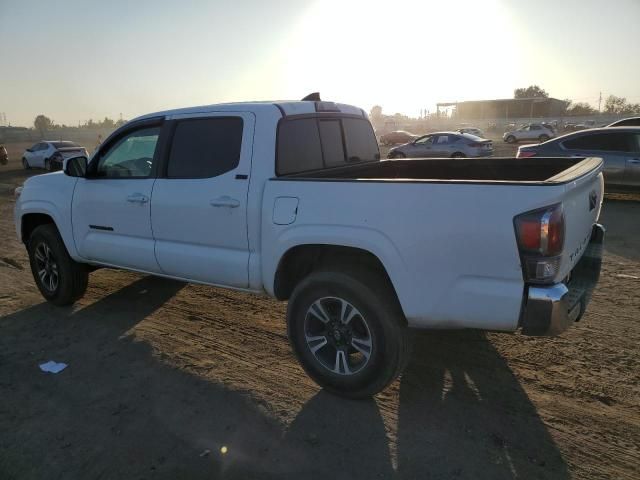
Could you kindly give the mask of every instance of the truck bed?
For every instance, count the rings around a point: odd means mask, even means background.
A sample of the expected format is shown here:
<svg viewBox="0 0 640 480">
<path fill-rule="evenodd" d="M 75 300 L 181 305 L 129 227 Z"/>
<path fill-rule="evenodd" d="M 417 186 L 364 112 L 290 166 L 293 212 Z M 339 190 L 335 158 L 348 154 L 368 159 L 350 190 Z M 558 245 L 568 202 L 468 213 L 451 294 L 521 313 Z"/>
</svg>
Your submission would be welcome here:
<svg viewBox="0 0 640 480">
<path fill-rule="evenodd" d="M 602 161 L 597 158 L 539 158 L 522 159 L 509 158 L 439 159 L 418 159 L 390 160 L 350 165 L 345 167 L 331 168 L 310 172 L 304 172 L 278 178 L 282 179 L 292 178 L 297 180 L 308 179 L 343 180 L 391 180 L 404 181 L 450 182 L 533 183 L 537 184 L 544 183 L 555 184 L 568 182 L 588 173 Z"/>
</svg>

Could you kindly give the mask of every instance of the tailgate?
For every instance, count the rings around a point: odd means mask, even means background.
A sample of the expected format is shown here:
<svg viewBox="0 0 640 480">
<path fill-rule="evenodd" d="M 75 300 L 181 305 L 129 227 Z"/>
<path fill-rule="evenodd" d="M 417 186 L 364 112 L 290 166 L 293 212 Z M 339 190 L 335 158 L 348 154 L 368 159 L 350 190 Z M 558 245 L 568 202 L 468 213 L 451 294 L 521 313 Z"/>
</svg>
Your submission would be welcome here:
<svg viewBox="0 0 640 480">
<path fill-rule="evenodd" d="M 560 268 L 560 278 L 564 278 L 571 272 L 582 256 L 589 242 L 592 233 L 592 229 L 599 216 L 604 192 L 604 182 L 602 172 L 602 162 L 598 167 L 573 181 L 567 183 L 564 197 L 562 202 L 565 222 L 565 236 L 563 252 Z"/>
</svg>

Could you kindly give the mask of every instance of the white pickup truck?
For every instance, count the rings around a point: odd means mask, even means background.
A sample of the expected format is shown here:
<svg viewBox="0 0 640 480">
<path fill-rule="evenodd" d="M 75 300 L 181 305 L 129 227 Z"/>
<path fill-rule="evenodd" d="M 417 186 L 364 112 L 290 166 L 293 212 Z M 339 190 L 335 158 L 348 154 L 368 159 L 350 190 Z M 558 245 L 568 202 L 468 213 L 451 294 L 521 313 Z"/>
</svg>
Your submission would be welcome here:
<svg viewBox="0 0 640 480">
<path fill-rule="evenodd" d="M 597 222 L 603 196 L 602 161 L 597 158 L 472 159 L 381 160 L 373 130 L 362 109 L 330 102 L 300 101 L 224 104 L 167 111 L 137 118 L 114 132 L 91 158 L 79 157 L 66 160 L 63 171 L 29 178 L 15 203 L 16 234 L 28 249 L 34 280 L 45 298 L 56 305 L 68 305 L 84 295 L 89 272 L 100 266 L 116 267 L 170 278 L 249 291 L 288 300 L 287 321 L 291 345 L 305 370 L 317 383 L 332 392 L 351 397 L 371 396 L 385 387 L 402 371 L 410 352 L 409 328 L 468 328 L 549 336 L 562 332 L 583 314 L 599 275 L 604 230 Z"/>
</svg>

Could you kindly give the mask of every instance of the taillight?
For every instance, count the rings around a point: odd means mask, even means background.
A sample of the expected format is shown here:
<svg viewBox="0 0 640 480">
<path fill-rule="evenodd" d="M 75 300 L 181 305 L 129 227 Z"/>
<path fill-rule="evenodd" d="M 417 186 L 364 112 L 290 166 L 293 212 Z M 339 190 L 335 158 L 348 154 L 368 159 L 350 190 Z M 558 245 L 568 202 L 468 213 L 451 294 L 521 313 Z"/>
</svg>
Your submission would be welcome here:
<svg viewBox="0 0 640 480">
<path fill-rule="evenodd" d="M 558 273 L 564 241 L 564 217 L 561 203 L 553 206 L 518 215 L 514 220 L 517 241 L 523 265 L 523 269 L 526 280 L 534 282 L 546 282 L 553 281 Z"/>
<path fill-rule="evenodd" d="M 516 157 L 517 158 L 527 158 L 532 157 L 536 155 L 536 152 L 532 151 L 524 151 L 518 150 Z"/>
</svg>

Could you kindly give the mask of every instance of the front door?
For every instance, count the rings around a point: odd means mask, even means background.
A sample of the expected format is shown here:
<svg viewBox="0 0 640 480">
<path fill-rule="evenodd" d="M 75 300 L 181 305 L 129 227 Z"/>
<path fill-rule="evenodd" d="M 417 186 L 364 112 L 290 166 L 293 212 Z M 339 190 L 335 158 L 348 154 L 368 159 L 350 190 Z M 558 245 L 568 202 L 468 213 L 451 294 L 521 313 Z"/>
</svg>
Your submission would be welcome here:
<svg viewBox="0 0 640 480">
<path fill-rule="evenodd" d="M 252 143 L 255 119 L 252 113 L 234 112 L 170 117 L 170 122 L 173 133 L 165 170 L 155 183 L 152 200 L 151 216 L 157 258 L 163 273 L 189 280 L 242 288 L 248 287 L 248 272 L 249 252 L 247 226 L 247 199 L 252 157 Z"/>
<path fill-rule="evenodd" d="M 427 135 L 420 138 L 408 147 L 409 149 L 409 153 L 408 157 L 417 158 L 423 158 L 432 157 L 436 156 L 434 152 L 433 145 L 433 141 L 435 137 L 432 135 Z"/>
<path fill-rule="evenodd" d="M 152 235 L 150 202 L 157 169 L 158 157 L 157 147 L 162 127 L 158 122 L 146 123 L 129 128 L 108 141 L 93 158 L 88 170 L 88 178 L 79 178 L 73 195 L 72 214 L 74 239 L 80 255 L 84 258 L 93 262 L 148 272 L 157 273 L 159 269 L 154 253 L 154 240 Z"/>
</svg>

